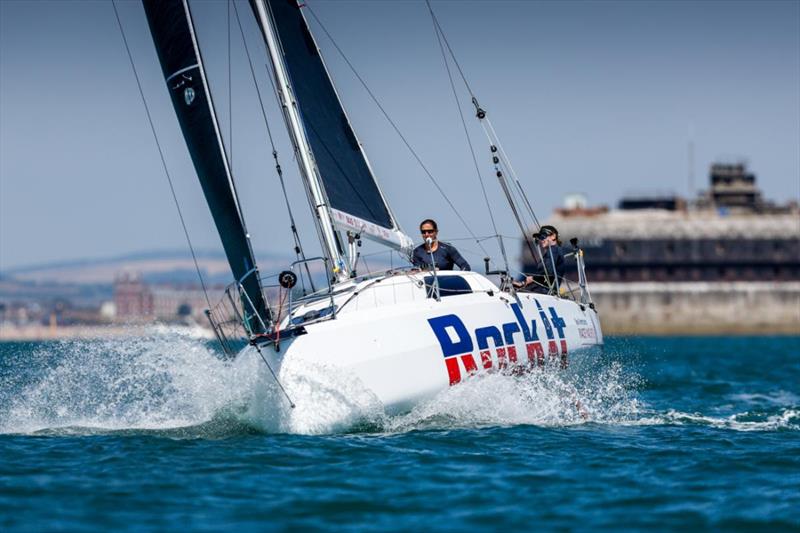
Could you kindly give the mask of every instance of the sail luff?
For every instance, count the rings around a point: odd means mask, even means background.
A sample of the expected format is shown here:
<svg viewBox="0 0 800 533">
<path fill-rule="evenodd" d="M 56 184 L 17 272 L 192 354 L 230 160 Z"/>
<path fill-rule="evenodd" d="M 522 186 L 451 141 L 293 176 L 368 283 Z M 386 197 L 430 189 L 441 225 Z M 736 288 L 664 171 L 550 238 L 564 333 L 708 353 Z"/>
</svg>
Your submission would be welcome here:
<svg viewBox="0 0 800 533">
<path fill-rule="evenodd" d="M 198 60 L 197 66 L 200 72 L 200 78 L 205 92 L 208 96 L 208 103 L 211 121 L 217 141 L 217 147 L 220 153 L 220 157 L 224 163 L 225 173 L 228 183 L 235 208 L 240 221 L 244 230 L 250 255 L 253 255 L 251 246 L 240 204 L 233 181 L 232 173 L 229 165 L 223 140 L 214 108 L 210 89 L 208 85 L 206 76 L 190 11 L 188 0 L 183 0 L 184 12 L 188 23 L 188 27 L 191 37 L 194 52 Z"/>
<path fill-rule="evenodd" d="M 383 228 L 370 223 L 366 220 L 356 219 L 355 224 L 348 224 L 344 220 L 348 218 L 347 213 L 343 217 L 341 212 L 333 211 L 335 224 L 345 230 L 361 233 L 366 237 L 410 255 L 414 245 L 412 240 L 402 230 L 379 184 L 375 178 L 375 173 L 363 145 L 355 132 L 332 77 L 314 37 L 309 28 L 309 35 L 317 51 L 320 61 L 328 79 L 336 99 L 340 106 L 348 127 L 357 147 L 368 173 L 372 178 L 382 205 L 388 214 L 391 224 L 391 228 Z M 301 10 L 301 18 L 308 29 L 308 22 Z M 349 218 L 353 218 L 351 214 Z"/>
<path fill-rule="evenodd" d="M 320 180 L 308 139 L 292 88 L 280 45 L 268 7 L 263 0 L 251 0 L 250 4 L 262 33 L 268 51 L 276 80 L 276 86 L 288 132 L 292 141 L 301 175 L 304 182 L 311 209 L 314 214 L 318 234 L 323 251 L 330 262 L 334 273 L 341 279 L 347 278 L 349 273 L 335 234 L 329 204 Z"/>
<path fill-rule="evenodd" d="M 252 309 L 247 304 L 245 320 L 251 333 L 263 333 L 271 318 L 265 302 L 257 272 L 255 259 L 234 185 L 195 33 L 190 9 L 187 0 L 143 0 L 143 4 L 164 76 L 176 114 L 199 180 L 223 245 L 233 275 L 252 304 Z"/>
<path fill-rule="evenodd" d="M 362 145 L 357 138 L 302 11 L 296 0 L 251 0 L 251 5 L 260 21 L 271 56 L 277 59 L 285 73 L 287 92 L 291 99 L 291 109 L 296 118 L 296 135 L 305 141 L 311 166 L 304 176 L 318 183 L 336 229 L 356 233 L 396 249 L 409 249 L 411 241 L 400 229 L 376 181 Z M 266 14 L 259 14 L 259 9 Z"/>
<path fill-rule="evenodd" d="M 372 179 L 383 208 L 386 210 L 391 224 L 390 228 L 402 234 L 399 224 L 379 184 L 375 178 L 375 174 L 364 147 L 351 123 L 349 116 L 340 96 L 321 51 L 301 9 L 300 16 L 305 26 L 308 30 L 308 35 L 316 50 L 321 64 L 337 102 L 341 109 L 347 127 L 355 143 L 368 173 Z M 391 239 L 390 245 L 400 245 L 401 248 L 410 243 L 410 239 L 407 244 L 404 238 L 397 238 Z M 402 237 L 406 237 L 403 233 Z"/>
</svg>

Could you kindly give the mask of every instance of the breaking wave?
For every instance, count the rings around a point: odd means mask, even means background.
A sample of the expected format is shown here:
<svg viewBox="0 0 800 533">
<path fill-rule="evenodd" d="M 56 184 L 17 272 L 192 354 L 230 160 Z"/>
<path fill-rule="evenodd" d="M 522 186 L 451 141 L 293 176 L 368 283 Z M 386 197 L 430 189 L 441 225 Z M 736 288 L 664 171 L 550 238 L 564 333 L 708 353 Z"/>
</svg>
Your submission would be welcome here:
<svg viewBox="0 0 800 533">
<path fill-rule="evenodd" d="M 153 433 L 178 438 L 219 438 L 249 432 L 315 434 L 354 432 L 405 432 L 413 430 L 525 425 L 552 427 L 585 424 L 630 425 L 699 425 L 744 431 L 800 430 L 800 411 L 796 404 L 718 417 L 669 410 L 662 412 L 651 411 L 638 397 L 643 380 L 616 360 L 602 356 L 577 358 L 568 371 L 538 371 L 519 376 L 496 374 L 482 376 L 446 390 L 403 415 L 387 416 L 378 398 L 354 376 L 334 367 L 288 357 L 281 368 L 281 381 L 297 407 L 292 409 L 256 352 L 249 351 L 234 361 L 224 361 L 208 342 L 188 334 L 161 329 L 144 336 L 119 339 L 49 343 L 3 355 L 0 386 L 0 433 L 39 434 Z"/>
<path fill-rule="evenodd" d="M 11 363 L 11 372 L 6 379 L 9 383 L 0 394 L 0 431 L 7 433 L 31 433 L 47 430 L 63 430 L 67 432 L 168 429 L 200 424 L 210 421 L 241 401 L 237 381 L 246 377 L 237 374 L 196 336 L 163 329 L 154 329 L 146 336 L 100 340 L 78 340 L 44 344 L 27 353 L 23 351 L 6 355 L 3 364 Z"/>
</svg>

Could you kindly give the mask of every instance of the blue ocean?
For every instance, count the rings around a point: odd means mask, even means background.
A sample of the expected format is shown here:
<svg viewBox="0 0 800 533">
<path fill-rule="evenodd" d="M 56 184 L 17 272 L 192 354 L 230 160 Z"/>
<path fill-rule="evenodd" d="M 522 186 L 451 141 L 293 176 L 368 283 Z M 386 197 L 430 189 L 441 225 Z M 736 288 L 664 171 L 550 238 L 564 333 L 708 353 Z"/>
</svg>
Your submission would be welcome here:
<svg viewBox="0 0 800 533">
<path fill-rule="evenodd" d="M 573 355 L 569 370 L 538 371 L 522 376 L 490 375 L 456 386 L 410 413 L 390 417 L 346 376 L 308 368 L 287 385 L 298 407 L 293 410 L 264 393 L 264 371 L 254 363 L 223 360 L 212 343 L 180 332 L 162 330 L 130 339 L 0 344 L 0 531 L 199 531 L 340 530 L 344 531 L 591 530 L 800 530 L 800 337 L 609 338 L 603 351 Z"/>
</svg>

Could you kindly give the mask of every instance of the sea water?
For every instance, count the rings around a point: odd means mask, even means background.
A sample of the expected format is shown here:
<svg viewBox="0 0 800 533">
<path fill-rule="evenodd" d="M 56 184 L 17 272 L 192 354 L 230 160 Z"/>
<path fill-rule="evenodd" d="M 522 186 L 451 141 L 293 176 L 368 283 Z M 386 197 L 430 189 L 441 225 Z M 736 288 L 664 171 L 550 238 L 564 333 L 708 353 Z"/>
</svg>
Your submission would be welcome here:
<svg viewBox="0 0 800 533">
<path fill-rule="evenodd" d="M 148 531 L 385 530 L 684 529 L 800 529 L 800 337 L 608 338 L 604 351 L 575 355 L 567 371 L 549 370 L 520 375 L 487 375 L 452 388 L 407 414 L 390 416 L 356 378 L 329 367 L 312 367 L 297 361 L 284 368 L 284 385 L 298 407 L 291 409 L 257 358 L 224 361 L 211 343 L 181 333 L 159 330 L 150 335 L 114 340 L 0 344 L 0 531 Z"/>
</svg>

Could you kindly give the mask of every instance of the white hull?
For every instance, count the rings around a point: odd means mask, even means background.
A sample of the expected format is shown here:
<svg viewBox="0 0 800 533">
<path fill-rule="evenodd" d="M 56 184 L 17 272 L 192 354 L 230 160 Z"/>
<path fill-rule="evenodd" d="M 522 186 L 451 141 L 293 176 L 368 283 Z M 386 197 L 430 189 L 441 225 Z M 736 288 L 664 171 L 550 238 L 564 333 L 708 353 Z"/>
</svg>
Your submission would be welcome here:
<svg viewBox="0 0 800 533">
<path fill-rule="evenodd" d="M 423 280 L 430 272 L 396 274 L 355 283 L 333 298 L 337 311 L 336 318 L 304 322 L 305 333 L 278 342 L 278 351 L 272 342 L 258 345 L 280 377 L 282 364 L 289 359 L 300 359 L 315 365 L 334 367 L 356 378 L 381 401 L 387 415 L 403 412 L 474 375 L 501 370 L 549 365 L 565 366 L 571 354 L 577 350 L 602 344 L 603 336 L 595 310 L 572 301 L 545 295 L 522 293 L 512 295 L 501 291 L 485 277 L 473 272 L 441 272 L 439 277 L 460 276 L 469 283 L 471 293 L 446 296 L 439 301 L 427 296 Z M 292 316 L 301 316 L 306 312 L 330 307 L 330 298 L 299 308 Z M 281 326 L 288 327 L 288 319 Z"/>
</svg>

